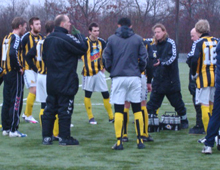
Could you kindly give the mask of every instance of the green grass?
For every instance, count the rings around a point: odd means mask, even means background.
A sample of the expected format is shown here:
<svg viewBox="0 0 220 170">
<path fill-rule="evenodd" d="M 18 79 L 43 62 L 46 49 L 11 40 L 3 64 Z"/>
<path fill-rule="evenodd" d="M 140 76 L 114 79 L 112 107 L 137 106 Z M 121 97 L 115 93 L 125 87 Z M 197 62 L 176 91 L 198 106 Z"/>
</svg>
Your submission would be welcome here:
<svg viewBox="0 0 220 170">
<path fill-rule="evenodd" d="M 17 170 L 30 170 L 34 169 L 38 170 L 67 169 L 71 170 L 76 169 L 136 169 L 149 169 L 162 170 L 166 169 L 173 170 L 192 170 L 219 169 L 219 164 L 220 154 L 214 146 L 212 155 L 205 155 L 201 154 L 202 145 L 198 144 L 197 140 L 205 135 L 189 135 L 188 130 L 174 131 L 163 131 L 151 134 L 155 141 L 151 143 L 146 143 L 146 149 L 142 150 L 138 150 L 136 144 L 136 138 L 134 126 L 131 122 L 133 121 L 133 116 L 130 110 L 129 138 L 129 142 L 124 144 L 124 151 L 112 151 L 111 146 L 116 142 L 113 124 L 108 123 L 108 117 L 103 105 L 93 105 L 93 112 L 98 123 L 97 125 L 89 125 L 87 115 L 83 103 L 84 92 L 80 88 L 75 98 L 75 106 L 72 118 L 72 122 L 74 126 L 71 130 L 72 135 L 79 140 L 81 146 L 70 146 L 66 147 L 58 145 L 58 142 L 54 142 L 52 146 L 42 146 L 41 128 L 39 124 L 33 124 L 25 123 L 22 119 L 20 125 L 20 131 L 28 134 L 28 138 L 12 138 L 0 136 L 0 170 L 16 169 Z M 186 105 L 191 128 L 195 123 L 195 112 L 192 103 L 192 98 L 188 91 L 188 67 L 183 63 L 179 63 L 183 99 Z M 165 98 L 160 111 L 160 115 L 167 111 L 173 111 L 173 109 Z M 92 97 L 92 104 L 102 103 L 102 97 L 100 93 L 94 93 Z M 38 119 L 40 104 L 34 105 L 33 114 L 36 119 Z M 82 63 L 79 63 L 78 73 L 81 73 Z M 2 103 L 2 85 L 0 91 L 0 103 Z M 25 88 L 25 99 L 28 92 Z M 107 80 L 110 88 L 111 81 Z"/>
</svg>

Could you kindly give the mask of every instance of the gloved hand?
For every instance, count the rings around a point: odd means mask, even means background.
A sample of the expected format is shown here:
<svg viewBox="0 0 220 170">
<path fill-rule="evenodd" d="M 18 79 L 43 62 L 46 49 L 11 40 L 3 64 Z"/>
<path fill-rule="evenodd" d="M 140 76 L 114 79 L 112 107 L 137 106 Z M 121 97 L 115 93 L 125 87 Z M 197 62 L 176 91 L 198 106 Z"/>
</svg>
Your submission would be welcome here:
<svg viewBox="0 0 220 170">
<path fill-rule="evenodd" d="M 74 27 L 76 26 L 72 26 L 72 31 L 71 32 L 73 35 L 80 34 L 80 31 L 79 30 Z"/>
</svg>

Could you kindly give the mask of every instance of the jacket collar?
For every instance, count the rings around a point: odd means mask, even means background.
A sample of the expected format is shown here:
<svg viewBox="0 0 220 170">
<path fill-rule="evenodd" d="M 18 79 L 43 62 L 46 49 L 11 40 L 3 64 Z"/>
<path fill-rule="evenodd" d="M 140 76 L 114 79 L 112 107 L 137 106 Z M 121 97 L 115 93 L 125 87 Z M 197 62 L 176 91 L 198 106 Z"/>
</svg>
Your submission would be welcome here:
<svg viewBox="0 0 220 170">
<path fill-rule="evenodd" d="M 57 26 L 57 28 L 56 26 L 54 32 L 62 32 L 66 34 L 68 33 L 68 30 L 62 27 Z"/>
</svg>

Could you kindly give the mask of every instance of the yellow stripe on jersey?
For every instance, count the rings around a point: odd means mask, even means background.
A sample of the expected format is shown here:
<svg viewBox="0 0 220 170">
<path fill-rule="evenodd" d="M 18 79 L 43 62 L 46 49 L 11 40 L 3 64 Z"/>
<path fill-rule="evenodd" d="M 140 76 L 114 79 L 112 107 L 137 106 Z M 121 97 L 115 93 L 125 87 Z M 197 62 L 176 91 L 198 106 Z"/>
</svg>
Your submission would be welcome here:
<svg viewBox="0 0 220 170">
<path fill-rule="evenodd" d="M 203 40 L 202 49 L 197 65 L 197 72 L 198 76 L 196 80 L 197 86 L 197 88 L 210 87 L 214 87 L 215 83 L 215 68 L 216 66 L 215 51 L 217 44 L 217 40 L 212 37 L 201 37 L 205 40 Z"/>
<path fill-rule="evenodd" d="M 46 67 L 44 62 L 42 58 L 43 46 L 44 40 L 39 40 L 39 41 L 36 46 L 36 66 L 38 70 L 38 73 L 42 74 L 46 74 Z"/>
<path fill-rule="evenodd" d="M 93 41 L 87 37 L 87 41 L 88 49 L 86 55 L 84 55 L 82 56 L 82 60 L 84 64 L 83 66 L 83 70 L 82 74 L 85 76 L 92 76 L 96 74 L 101 70 L 104 68 L 102 59 L 102 55 L 103 49 L 101 40 Z"/>
</svg>

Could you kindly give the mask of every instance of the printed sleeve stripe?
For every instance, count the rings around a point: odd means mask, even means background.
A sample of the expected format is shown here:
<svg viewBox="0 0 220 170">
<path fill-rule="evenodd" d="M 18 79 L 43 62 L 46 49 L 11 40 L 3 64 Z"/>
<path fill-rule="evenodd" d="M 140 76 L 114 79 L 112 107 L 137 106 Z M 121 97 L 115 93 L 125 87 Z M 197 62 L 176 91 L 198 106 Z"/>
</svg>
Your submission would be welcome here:
<svg viewBox="0 0 220 170">
<path fill-rule="evenodd" d="M 201 38 L 195 41 L 194 42 L 192 46 L 192 48 L 190 52 L 189 54 L 188 52 L 188 58 L 192 56 L 194 56 L 195 52 L 196 46 L 199 42 L 203 40 L 203 38 Z"/>
<path fill-rule="evenodd" d="M 17 50 L 19 47 L 20 42 L 20 38 L 17 34 L 13 34 L 15 35 L 15 42 L 13 46 L 13 48 Z"/>
<path fill-rule="evenodd" d="M 21 42 L 28 33 L 29 35 L 29 32 L 26 32 L 21 38 Z"/>
<path fill-rule="evenodd" d="M 75 36 L 68 34 L 66 35 L 69 37 L 74 41 L 79 44 L 80 42 Z"/>
<path fill-rule="evenodd" d="M 98 40 L 103 41 L 105 43 L 107 42 L 103 39 L 99 37 L 98 36 Z"/>
<path fill-rule="evenodd" d="M 167 42 L 169 42 L 172 46 L 172 56 L 169 60 L 165 62 L 161 62 L 162 65 L 170 65 L 172 62 L 173 64 L 173 62 L 176 58 L 176 47 L 175 43 L 172 39 L 168 38 Z"/>
</svg>

